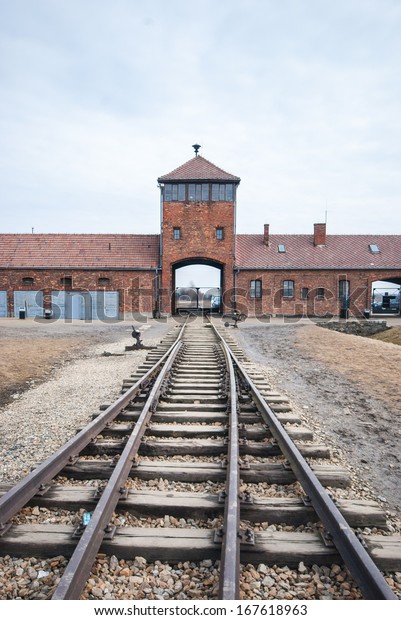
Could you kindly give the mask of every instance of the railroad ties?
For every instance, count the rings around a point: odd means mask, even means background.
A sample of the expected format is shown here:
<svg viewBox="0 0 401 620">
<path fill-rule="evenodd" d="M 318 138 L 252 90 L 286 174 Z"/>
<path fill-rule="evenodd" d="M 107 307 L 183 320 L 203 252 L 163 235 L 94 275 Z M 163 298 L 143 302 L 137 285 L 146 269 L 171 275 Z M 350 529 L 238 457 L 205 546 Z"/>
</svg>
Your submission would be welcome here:
<svg viewBox="0 0 401 620">
<path fill-rule="evenodd" d="M 360 499 L 332 500 L 323 488 L 344 488 L 351 485 L 347 469 L 330 464 L 330 449 L 314 441 L 313 434 L 292 411 L 289 401 L 271 389 L 263 375 L 252 367 L 227 331 L 201 318 L 174 328 L 130 378 L 123 382 L 122 395 L 116 403 L 103 406 L 88 427 L 79 430 L 75 438 L 14 487 L 0 486 L 0 555 L 50 557 L 61 554 L 71 559 L 52 598 L 58 599 L 79 598 L 98 552 L 128 560 L 141 555 L 148 561 L 176 562 L 220 559 L 220 584 L 216 598 L 239 599 L 242 563 L 297 567 L 299 563 L 325 565 L 345 562 L 366 598 L 396 598 L 379 571 L 401 571 L 401 537 L 386 533 L 386 516 L 377 503 Z M 18 524 L 14 515 L 25 505 L 68 511 L 80 516 L 85 509 L 86 521 L 75 515 L 77 526 L 46 523 Z M 115 516 L 128 513 L 140 519 L 169 517 L 161 527 L 114 526 Z M 169 520 L 192 519 L 192 527 L 168 527 Z M 360 529 L 377 527 L 382 533 L 360 536 Z M 285 524 L 278 530 L 260 527 L 265 524 Z M 213 492 L 203 491 L 206 480 Z"/>
</svg>

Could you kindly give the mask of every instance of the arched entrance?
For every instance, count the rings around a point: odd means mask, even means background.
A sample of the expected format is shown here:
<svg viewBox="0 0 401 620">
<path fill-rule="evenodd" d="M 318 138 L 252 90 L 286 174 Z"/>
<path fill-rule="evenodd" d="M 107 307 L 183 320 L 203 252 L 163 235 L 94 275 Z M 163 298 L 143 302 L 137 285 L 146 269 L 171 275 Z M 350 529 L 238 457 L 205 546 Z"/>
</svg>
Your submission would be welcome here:
<svg viewBox="0 0 401 620">
<path fill-rule="evenodd" d="M 372 282 L 372 297 L 371 306 L 372 314 L 379 315 L 400 315 L 401 278 L 387 278 L 384 280 Z"/>
<path fill-rule="evenodd" d="M 191 312 L 200 313 L 220 313 L 222 306 L 222 294 L 224 282 L 224 264 L 218 261 L 206 258 L 198 257 L 178 261 L 172 265 L 172 314 Z"/>
</svg>

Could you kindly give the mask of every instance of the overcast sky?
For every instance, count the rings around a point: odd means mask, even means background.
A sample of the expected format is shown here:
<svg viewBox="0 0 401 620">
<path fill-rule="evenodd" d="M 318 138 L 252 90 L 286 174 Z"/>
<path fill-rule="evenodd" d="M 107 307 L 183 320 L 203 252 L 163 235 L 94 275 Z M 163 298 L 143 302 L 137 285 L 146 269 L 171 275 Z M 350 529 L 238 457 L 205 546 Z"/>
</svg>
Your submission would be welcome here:
<svg viewBox="0 0 401 620">
<path fill-rule="evenodd" d="M 156 179 L 193 157 L 192 143 L 199 142 L 202 156 L 242 179 L 238 193 L 237 232 L 262 233 L 264 223 L 270 223 L 272 233 L 311 233 L 314 222 L 324 221 L 327 208 L 329 233 L 401 233 L 401 0 L 204 0 L 198 3 L 182 0 L 0 0 L 0 136 L 1 232 L 63 232 L 102 232 L 157 233 L 159 229 L 159 192 Z"/>
</svg>

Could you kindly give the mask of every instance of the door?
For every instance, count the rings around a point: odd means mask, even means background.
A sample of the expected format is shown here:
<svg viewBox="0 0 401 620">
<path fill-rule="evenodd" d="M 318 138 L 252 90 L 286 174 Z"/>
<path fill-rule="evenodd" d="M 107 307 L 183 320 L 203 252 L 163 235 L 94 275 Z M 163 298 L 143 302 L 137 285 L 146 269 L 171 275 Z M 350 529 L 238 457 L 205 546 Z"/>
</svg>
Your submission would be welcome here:
<svg viewBox="0 0 401 620">
<path fill-rule="evenodd" d="M 7 307 L 7 291 L 0 291 L 0 318 L 4 318 L 8 316 Z"/>
<path fill-rule="evenodd" d="M 43 291 L 14 291 L 14 316 L 18 318 L 20 308 L 25 309 L 27 318 L 43 318 Z"/>
</svg>

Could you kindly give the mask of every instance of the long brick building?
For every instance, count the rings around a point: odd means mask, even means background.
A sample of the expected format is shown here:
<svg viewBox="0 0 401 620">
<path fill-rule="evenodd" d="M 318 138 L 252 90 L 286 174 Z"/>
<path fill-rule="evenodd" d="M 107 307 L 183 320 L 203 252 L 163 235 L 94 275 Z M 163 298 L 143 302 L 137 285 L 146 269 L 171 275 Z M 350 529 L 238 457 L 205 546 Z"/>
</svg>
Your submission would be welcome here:
<svg viewBox="0 0 401 620">
<path fill-rule="evenodd" d="M 18 317 L 22 309 L 27 317 L 50 316 L 54 318 L 115 319 L 174 313 L 180 308 L 180 293 L 176 286 L 176 273 L 182 267 L 195 264 L 214 266 L 220 273 L 220 291 L 203 295 L 203 306 L 224 312 L 235 308 L 249 315 L 268 316 L 272 315 L 315 316 L 340 315 L 348 310 L 355 316 L 362 316 L 371 306 L 371 284 L 379 280 L 401 286 L 401 235 L 327 235 L 325 224 L 315 223 L 310 235 L 285 235 L 271 234 L 267 223 L 259 234 L 236 234 L 237 191 L 241 179 L 223 170 L 195 152 L 195 157 L 158 179 L 161 195 L 161 229 L 159 235 L 123 234 L 0 234 L 0 317 Z M 189 308 L 194 298 L 189 297 Z"/>
</svg>

